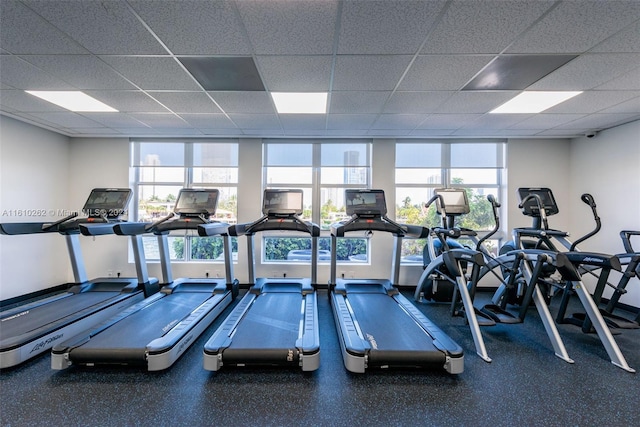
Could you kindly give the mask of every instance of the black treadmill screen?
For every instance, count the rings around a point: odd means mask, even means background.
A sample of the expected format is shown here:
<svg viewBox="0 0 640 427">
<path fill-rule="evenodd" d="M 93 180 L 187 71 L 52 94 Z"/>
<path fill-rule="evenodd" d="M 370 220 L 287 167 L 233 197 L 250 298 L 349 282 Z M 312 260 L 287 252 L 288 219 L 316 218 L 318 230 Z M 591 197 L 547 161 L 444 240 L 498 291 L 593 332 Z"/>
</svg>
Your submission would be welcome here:
<svg viewBox="0 0 640 427">
<path fill-rule="evenodd" d="M 346 214 L 350 216 L 355 215 L 377 215 L 381 216 L 386 215 L 387 211 L 385 196 L 383 190 L 345 190 L 346 206 Z"/>
<path fill-rule="evenodd" d="M 464 189 L 449 189 L 441 188 L 434 190 L 434 193 L 439 195 L 443 198 L 446 214 L 451 215 L 455 215 L 466 214 L 470 212 L 470 208 L 466 192 Z M 441 213 L 440 199 L 437 199 L 436 204 L 437 212 Z"/>
<path fill-rule="evenodd" d="M 99 217 L 116 218 L 124 214 L 132 194 L 131 189 L 114 189 L 98 188 L 92 190 L 83 208 L 83 213 L 90 217 Z"/>
<path fill-rule="evenodd" d="M 263 214 L 267 215 L 271 214 L 282 215 L 302 215 L 303 211 L 303 191 L 299 189 L 267 189 L 264 191 L 263 202 Z"/>
<path fill-rule="evenodd" d="M 540 197 L 547 216 L 557 214 L 559 209 L 552 192 L 549 188 L 519 188 L 518 191 L 520 202 L 526 198 L 529 194 L 535 194 Z M 522 211 L 524 215 L 536 217 L 540 216 L 538 205 L 535 199 L 530 199 L 522 206 Z"/>
<path fill-rule="evenodd" d="M 183 215 L 214 215 L 216 211 L 217 207 L 219 192 L 217 189 L 181 189 L 178 196 L 174 210 L 176 214 Z"/>
</svg>

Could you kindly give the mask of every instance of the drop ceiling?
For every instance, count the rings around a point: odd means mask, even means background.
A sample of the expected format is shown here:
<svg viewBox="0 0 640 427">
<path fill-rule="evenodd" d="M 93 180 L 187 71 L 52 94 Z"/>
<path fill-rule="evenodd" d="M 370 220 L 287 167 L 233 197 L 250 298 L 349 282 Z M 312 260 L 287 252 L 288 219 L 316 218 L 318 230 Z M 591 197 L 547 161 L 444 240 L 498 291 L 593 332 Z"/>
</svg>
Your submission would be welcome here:
<svg viewBox="0 0 640 427">
<path fill-rule="evenodd" d="M 278 1 L 117 1 L 0 0 L 0 113 L 68 136 L 169 137 L 459 137 L 575 137 L 640 119 L 640 1 L 583 1 L 507 0 L 487 1 Z M 525 84 L 524 90 L 579 90 L 581 94 L 542 113 L 509 115 L 488 113 L 524 89 L 474 86 L 484 70 L 512 80 L 524 77 L 502 67 L 520 56 L 548 73 Z M 230 58 L 226 63 L 255 64 L 258 80 L 247 87 L 230 86 L 224 90 L 207 90 L 185 64 L 219 63 L 213 58 Z M 117 109 L 118 113 L 73 113 L 29 95 L 24 90 L 80 90 Z M 328 92 L 328 114 L 293 115 L 277 113 L 269 92 Z M 545 68 L 545 58 L 562 65 Z M 227 80 L 235 80 L 232 69 L 226 69 Z"/>
</svg>

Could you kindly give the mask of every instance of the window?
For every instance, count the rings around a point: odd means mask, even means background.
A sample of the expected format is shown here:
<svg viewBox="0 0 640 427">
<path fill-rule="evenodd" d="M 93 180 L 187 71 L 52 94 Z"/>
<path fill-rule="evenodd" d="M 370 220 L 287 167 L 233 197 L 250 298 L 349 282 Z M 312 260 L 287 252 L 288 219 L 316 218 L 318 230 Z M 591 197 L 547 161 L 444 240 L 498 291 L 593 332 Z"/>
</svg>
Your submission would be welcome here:
<svg viewBox="0 0 640 427">
<path fill-rule="evenodd" d="M 428 227 L 439 226 L 439 218 L 433 205 L 429 210 L 424 210 L 424 205 L 433 195 L 433 189 L 440 187 L 466 188 L 469 199 L 471 212 L 460 219 L 456 224 L 480 232 L 490 230 L 494 225 L 491 207 L 486 197 L 489 193 L 499 198 L 504 167 L 504 153 L 505 145 L 503 141 L 487 142 L 431 142 L 417 141 L 396 143 L 396 220 L 401 223 L 418 224 Z M 406 240 L 403 244 L 403 262 L 422 263 L 422 250 L 426 241 L 420 240 Z M 487 243 L 494 251 L 499 246 L 496 240 Z"/>
<path fill-rule="evenodd" d="M 319 240 L 320 253 L 319 262 L 330 262 L 330 239 L 327 232 L 332 224 L 345 218 L 344 203 L 344 190 L 348 188 L 368 188 L 371 181 L 370 172 L 371 143 L 367 140 L 341 140 L 308 142 L 274 140 L 264 143 L 264 155 L 263 186 L 271 188 L 301 188 L 304 192 L 304 218 L 320 225 L 324 235 Z M 283 262 L 310 261 L 311 238 L 302 237 L 284 237 L 266 234 L 263 238 L 263 259 L 267 262 Z M 341 238 L 338 242 L 338 250 L 337 257 L 339 262 L 368 262 L 368 240 L 361 238 Z"/>
<path fill-rule="evenodd" d="M 155 141 L 132 141 L 131 146 L 131 179 L 134 192 L 133 219 L 140 221 L 155 221 L 171 213 L 180 188 L 217 188 L 220 193 L 215 219 L 230 224 L 236 223 L 237 213 L 238 153 L 238 143 L 234 140 L 218 140 L 214 142 L 190 141 L 163 142 Z M 201 238 L 191 231 L 170 235 L 169 242 L 172 260 L 192 261 L 205 260 L 223 260 L 222 237 Z M 144 237 L 146 257 L 151 260 L 159 259 L 159 255 L 156 237 Z M 234 251 L 238 250 L 236 239 L 232 239 Z"/>
</svg>

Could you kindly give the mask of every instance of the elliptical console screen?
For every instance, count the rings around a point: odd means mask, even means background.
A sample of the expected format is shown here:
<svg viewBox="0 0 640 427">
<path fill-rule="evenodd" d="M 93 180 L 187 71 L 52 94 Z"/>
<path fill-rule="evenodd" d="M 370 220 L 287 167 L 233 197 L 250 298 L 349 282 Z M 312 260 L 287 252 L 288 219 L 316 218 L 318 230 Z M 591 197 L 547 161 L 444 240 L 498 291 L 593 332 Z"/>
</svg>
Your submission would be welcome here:
<svg viewBox="0 0 640 427">
<path fill-rule="evenodd" d="M 464 189 L 444 188 L 434 189 L 434 193 L 440 195 L 444 203 L 445 213 L 449 215 L 455 215 L 466 214 L 470 212 L 470 207 L 468 201 L 467 194 Z M 440 199 L 436 199 L 436 208 L 438 213 L 442 214 L 442 207 L 440 203 Z"/>
<path fill-rule="evenodd" d="M 268 215 L 302 215 L 303 211 L 303 191 L 300 189 L 265 189 L 263 197 L 263 214 Z"/>
<path fill-rule="evenodd" d="M 217 189 L 181 189 L 180 191 L 175 205 L 174 212 L 179 215 L 208 215 L 210 216 L 215 214 L 217 207 L 219 192 Z"/>
<path fill-rule="evenodd" d="M 346 214 L 349 216 L 357 215 L 364 216 L 382 216 L 386 215 L 387 211 L 385 196 L 383 190 L 355 190 L 347 189 L 345 192 L 345 202 Z"/>
<path fill-rule="evenodd" d="M 541 200 L 547 216 L 553 215 L 558 213 L 559 209 L 552 192 L 549 188 L 518 188 L 518 195 L 521 203 L 528 195 L 533 194 L 538 195 Z M 528 200 L 522 207 L 522 211 L 524 215 L 536 217 L 540 217 L 540 211 L 536 199 L 534 198 Z"/>
<path fill-rule="evenodd" d="M 97 188 L 92 190 L 83 208 L 83 213 L 90 217 L 99 217 L 116 218 L 124 214 L 132 194 L 131 189 L 105 188 Z"/>
</svg>

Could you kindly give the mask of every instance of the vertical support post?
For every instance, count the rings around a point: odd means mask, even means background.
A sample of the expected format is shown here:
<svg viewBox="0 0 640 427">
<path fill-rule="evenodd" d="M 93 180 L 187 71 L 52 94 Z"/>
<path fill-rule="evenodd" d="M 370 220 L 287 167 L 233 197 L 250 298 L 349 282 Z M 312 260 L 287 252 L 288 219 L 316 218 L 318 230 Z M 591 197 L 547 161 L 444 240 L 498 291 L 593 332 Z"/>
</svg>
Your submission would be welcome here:
<svg viewBox="0 0 640 427">
<path fill-rule="evenodd" d="M 79 239 L 79 234 L 67 234 L 65 236 L 69 255 L 73 272 L 75 284 L 81 284 L 87 282 L 88 278 L 86 272 Z"/>
<path fill-rule="evenodd" d="M 168 234 L 159 234 L 157 237 L 158 242 L 161 267 L 163 279 L 164 284 L 169 284 L 173 282 L 172 272 L 170 258 L 170 254 L 168 244 Z"/>
</svg>

